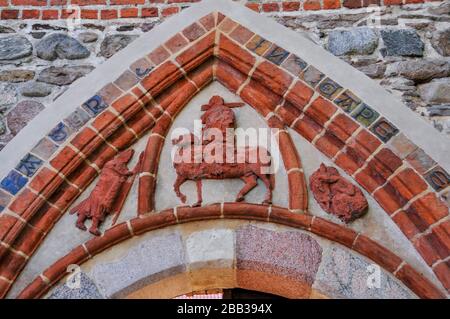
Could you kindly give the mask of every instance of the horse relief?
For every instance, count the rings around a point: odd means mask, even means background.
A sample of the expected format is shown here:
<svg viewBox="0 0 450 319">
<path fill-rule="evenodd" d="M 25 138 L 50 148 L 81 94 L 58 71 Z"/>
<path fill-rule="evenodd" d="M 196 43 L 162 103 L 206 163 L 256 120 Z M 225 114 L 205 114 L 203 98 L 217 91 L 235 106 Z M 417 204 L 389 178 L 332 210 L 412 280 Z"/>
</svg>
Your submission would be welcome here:
<svg viewBox="0 0 450 319">
<path fill-rule="evenodd" d="M 200 206 L 202 202 L 202 179 L 223 179 L 240 178 L 245 184 L 236 197 L 236 201 L 243 201 L 247 193 L 257 186 L 257 180 L 261 179 L 266 188 L 263 204 L 272 204 L 272 194 L 275 184 L 275 178 L 273 173 L 269 173 L 271 165 L 271 156 L 268 150 L 262 147 L 236 147 L 234 140 L 234 135 L 230 137 L 229 130 L 235 128 L 235 116 L 231 108 L 242 106 L 242 103 L 227 103 L 219 96 L 213 96 L 207 104 L 202 106 L 201 110 L 206 112 L 201 117 L 203 126 L 201 138 L 195 137 L 193 133 L 182 135 L 172 140 L 172 144 L 178 146 L 172 163 L 178 175 L 174 184 L 174 190 L 182 203 L 186 203 L 186 197 L 180 190 L 181 185 L 189 180 L 195 181 L 197 189 L 197 202 L 192 206 Z"/>
</svg>

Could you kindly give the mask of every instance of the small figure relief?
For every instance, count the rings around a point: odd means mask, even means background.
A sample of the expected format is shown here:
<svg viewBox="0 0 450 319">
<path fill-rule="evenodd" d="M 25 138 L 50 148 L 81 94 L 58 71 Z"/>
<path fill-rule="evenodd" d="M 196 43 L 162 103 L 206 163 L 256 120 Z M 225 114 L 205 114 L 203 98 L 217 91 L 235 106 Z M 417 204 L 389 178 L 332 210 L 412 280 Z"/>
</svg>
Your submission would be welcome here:
<svg viewBox="0 0 450 319">
<path fill-rule="evenodd" d="M 208 179 L 219 180 L 223 179 L 240 178 L 245 184 L 236 196 L 236 201 L 243 201 L 246 194 L 256 187 L 258 178 L 266 185 L 266 192 L 263 204 L 270 204 L 272 200 L 272 193 L 275 183 L 275 177 L 271 170 L 271 156 L 268 150 L 260 146 L 253 147 L 249 146 L 237 147 L 235 143 L 235 115 L 231 108 L 243 106 L 243 103 L 225 103 L 221 96 L 213 96 L 206 105 L 201 106 L 201 110 L 205 112 L 201 117 L 202 123 L 201 139 L 192 133 L 179 136 L 172 140 L 172 144 L 177 146 L 173 159 L 173 164 L 177 174 L 177 178 L 174 184 L 174 191 L 184 204 L 186 200 L 186 196 L 180 192 L 180 186 L 188 180 L 195 181 L 197 189 L 197 201 L 193 206 L 200 206 L 202 202 L 202 179 Z"/>
<path fill-rule="evenodd" d="M 346 223 L 348 223 L 360 217 L 366 213 L 368 208 L 368 203 L 361 190 L 340 175 L 336 168 L 326 166 L 322 163 L 319 169 L 314 172 L 310 178 L 310 187 L 315 199 L 326 212 L 336 216 Z"/>
<path fill-rule="evenodd" d="M 78 218 L 76 223 L 76 227 L 82 230 L 86 230 L 85 221 L 92 218 L 92 223 L 89 232 L 97 236 L 101 234 L 98 228 L 105 219 L 107 215 L 114 214 L 112 225 L 114 225 L 120 213 L 136 176 L 140 169 L 143 156 L 141 155 L 137 164 L 131 172 L 127 166 L 134 154 L 134 150 L 130 149 L 120 153 L 114 158 L 105 164 L 101 172 L 97 183 L 94 189 L 89 196 L 70 211 L 70 214 L 77 213 Z"/>
</svg>

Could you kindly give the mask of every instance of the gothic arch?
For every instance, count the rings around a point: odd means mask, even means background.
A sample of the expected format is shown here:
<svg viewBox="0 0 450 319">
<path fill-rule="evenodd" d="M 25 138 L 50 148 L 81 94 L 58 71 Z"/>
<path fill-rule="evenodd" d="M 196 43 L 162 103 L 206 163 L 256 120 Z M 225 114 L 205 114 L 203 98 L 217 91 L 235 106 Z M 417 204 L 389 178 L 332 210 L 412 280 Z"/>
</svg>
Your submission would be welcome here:
<svg viewBox="0 0 450 319">
<path fill-rule="evenodd" d="M 375 198 L 412 243 L 448 291 L 450 274 L 448 260 L 450 248 L 448 208 L 440 196 L 450 183 L 444 154 L 435 159 L 440 164 L 425 168 L 405 157 L 418 148 L 385 116 L 344 87 L 299 56 L 253 32 L 250 28 L 216 11 L 203 17 L 172 37 L 162 45 L 133 63 L 120 77 L 107 85 L 81 106 L 93 119 L 82 125 L 72 137 L 68 132 L 57 152 L 39 165 L 30 167 L 32 177 L 18 176 L 14 169 L 6 178 L 6 189 L 14 195 L 0 217 L 0 296 L 4 297 L 30 258 L 48 233 L 70 205 L 96 177 L 105 163 L 119 151 L 127 148 L 151 129 L 152 133 L 148 143 L 145 173 L 140 176 L 140 194 L 145 200 L 139 202 L 139 213 L 148 213 L 152 211 L 151 195 L 155 186 L 151 176 L 156 172 L 162 140 L 172 120 L 185 103 L 209 81 L 217 80 L 257 110 L 268 122 L 277 127 L 289 127 L 301 135 L 350 175 Z M 299 158 L 287 132 L 281 131 L 280 136 L 280 147 L 289 176 L 292 212 L 282 211 L 294 220 L 312 217 L 298 213 L 306 210 L 306 188 Z M 123 224 L 107 231 L 108 236 L 93 239 L 91 243 L 98 243 L 110 236 L 118 236 L 126 230 Z M 170 216 L 168 212 L 143 219 L 140 223 Z M 228 9 L 230 4 L 218 4 L 218 8 L 232 16 Z M 396 149 L 396 145 L 408 143 L 408 150 Z M 51 130 L 50 136 L 64 129 L 64 125 Z M 190 214 L 202 214 L 205 210 L 186 210 Z M 339 233 L 330 234 L 335 241 L 341 241 Z M 74 250 L 75 255 L 84 256 L 79 247 Z"/>
</svg>

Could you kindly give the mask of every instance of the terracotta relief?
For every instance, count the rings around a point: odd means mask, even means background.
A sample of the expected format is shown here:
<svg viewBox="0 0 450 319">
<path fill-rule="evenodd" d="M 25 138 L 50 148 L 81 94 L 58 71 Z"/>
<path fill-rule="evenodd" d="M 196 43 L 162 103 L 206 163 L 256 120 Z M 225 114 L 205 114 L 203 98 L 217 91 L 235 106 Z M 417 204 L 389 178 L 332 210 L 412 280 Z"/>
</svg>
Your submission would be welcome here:
<svg viewBox="0 0 450 319">
<path fill-rule="evenodd" d="M 310 178 L 310 187 L 315 199 L 326 212 L 336 216 L 346 223 L 348 223 L 360 217 L 367 212 L 368 203 L 361 190 L 340 175 L 336 168 L 326 166 L 322 163 L 319 169 L 312 174 Z"/>
<path fill-rule="evenodd" d="M 84 223 L 88 219 L 92 219 L 92 223 L 89 232 L 97 236 L 101 234 L 98 228 L 105 219 L 107 215 L 114 214 L 113 223 L 115 223 L 133 183 L 135 177 L 139 171 L 142 159 L 142 153 L 138 163 L 134 169 L 130 171 L 127 166 L 134 154 L 134 150 L 131 149 L 120 153 L 116 157 L 105 164 L 101 172 L 97 183 L 94 189 L 89 196 L 70 211 L 70 214 L 77 213 L 78 218 L 75 226 L 82 230 L 87 229 Z"/>
<path fill-rule="evenodd" d="M 235 116 L 231 108 L 244 105 L 240 103 L 227 103 L 219 96 L 213 96 L 207 104 L 202 106 L 200 110 L 205 111 L 201 118 L 203 124 L 201 138 L 196 137 L 193 133 L 180 136 L 172 140 L 173 145 L 178 147 L 173 160 L 173 164 L 177 174 L 177 178 L 174 184 L 175 192 L 182 202 L 186 203 L 186 196 L 180 190 L 181 185 L 188 180 L 195 181 L 197 189 L 197 202 L 192 206 L 200 206 L 202 202 L 202 179 L 217 179 L 240 178 L 245 184 L 236 197 L 236 201 L 243 201 L 246 194 L 256 187 L 258 178 L 262 180 L 267 189 L 263 203 L 269 205 L 272 201 L 272 193 L 275 183 L 274 175 L 269 173 L 271 164 L 271 154 L 263 147 L 236 147 L 233 129 L 235 128 Z"/>
</svg>

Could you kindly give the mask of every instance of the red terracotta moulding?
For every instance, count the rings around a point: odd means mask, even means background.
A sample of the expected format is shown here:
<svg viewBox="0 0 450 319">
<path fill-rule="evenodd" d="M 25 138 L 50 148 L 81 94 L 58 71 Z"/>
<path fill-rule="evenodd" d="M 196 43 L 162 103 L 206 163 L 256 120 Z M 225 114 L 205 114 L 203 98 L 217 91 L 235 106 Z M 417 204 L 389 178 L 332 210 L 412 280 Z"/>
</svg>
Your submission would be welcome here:
<svg viewBox="0 0 450 319">
<path fill-rule="evenodd" d="M 306 230 L 311 229 L 313 233 L 352 248 L 354 241 L 356 251 L 374 261 L 391 273 L 396 270 L 395 276 L 421 298 L 446 298 L 434 285 L 408 265 L 402 262 L 400 258 L 385 248 L 362 235 L 357 236 L 354 231 L 316 216 L 293 214 L 284 208 L 273 206 L 269 211 L 269 206 L 244 203 L 224 203 L 201 207 L 180 207 L 175 210 L 173 209 L 131 220 L 128 225 L 124 223 L 117 225 L 113 229 L 107 230 L 103 236 L 95 238 L 87 242 L 86 246 L 92 257 L 104 250 L 131 237 L 129 225 L 133 234 L 142 234 L 146 232 L 180 223 L 186 223 L 194 221 L 226 218 L 231 219 L 264 220 Z M 49 286 L 42 282 L 42 278 L 38 277 L 19 294 L 18 298 L 40 298 L 66 274 L 66 267 L 71 263 L 81 264 L 87 260 L 87 254 L 82 246 L 78 246 L 70 253 L 51 266 L 44 272 L 44 276 L 50 280 Z"/>
</svg>

